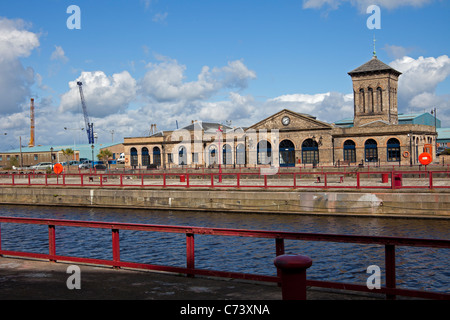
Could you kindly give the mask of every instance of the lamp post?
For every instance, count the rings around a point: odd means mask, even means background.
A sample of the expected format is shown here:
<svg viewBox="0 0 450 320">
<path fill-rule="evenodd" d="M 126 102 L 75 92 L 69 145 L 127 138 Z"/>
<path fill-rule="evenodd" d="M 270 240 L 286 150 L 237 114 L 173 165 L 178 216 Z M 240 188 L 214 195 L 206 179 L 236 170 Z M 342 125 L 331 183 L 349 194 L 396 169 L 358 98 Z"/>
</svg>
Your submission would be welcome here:
<svg viewBox="0 0 450 320">
<path fill-rule="evenodd" d="M 223 129 L 222 131 L 222 126 L 219 126 L 217 132 L 219 132 L 219 149 L 218 147 L 219 155 L 219 160 L 218 158 L 219 164 L 219 182 L 222 182 L 222 174 L 221 161 L 222 163 L 221 154 L 221 140 Z"/>
<path fill-rule="evenodd" d="M 431 109 L 431 114 L 434 115 L 434 123 L 436 136 L 435 139 L 435 154 L 437 151 L 437 120 L 436 113 L 436 109 L 435 107 L 432 111 Z"/>
<path fill-rule="evenodd" d="M 53 154 L 54 148 L 52 147 L 50 148 L 51 154 L 51 158 L 52 168 L 53 166 Z"/>
</svg>

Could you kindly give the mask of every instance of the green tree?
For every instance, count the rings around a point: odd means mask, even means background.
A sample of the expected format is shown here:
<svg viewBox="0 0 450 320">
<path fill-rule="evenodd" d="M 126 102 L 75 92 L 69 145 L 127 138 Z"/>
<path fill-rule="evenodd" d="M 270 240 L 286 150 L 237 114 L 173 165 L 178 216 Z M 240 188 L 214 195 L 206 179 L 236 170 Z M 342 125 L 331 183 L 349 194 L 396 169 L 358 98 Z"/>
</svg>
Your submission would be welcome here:
<svg viewBox="0 0 450 320">
<path fill-rule="evenodd" d="M 70 170 L 70 167 L 69 162 L 72 158 L 73 160 L 74 150 L 70 148 L 65 148 L 67 149 L 62 149 L 61 151 L 67 163 L 67 170 Z"/>
<path fill-rule="evenodd" d="M 108 149 L 102 149 L 97 156 L 98 159 L 106 163 L 108 163 L 109 160 L 112 159 L 113 155 L 112 152 Z"/>
</svg>

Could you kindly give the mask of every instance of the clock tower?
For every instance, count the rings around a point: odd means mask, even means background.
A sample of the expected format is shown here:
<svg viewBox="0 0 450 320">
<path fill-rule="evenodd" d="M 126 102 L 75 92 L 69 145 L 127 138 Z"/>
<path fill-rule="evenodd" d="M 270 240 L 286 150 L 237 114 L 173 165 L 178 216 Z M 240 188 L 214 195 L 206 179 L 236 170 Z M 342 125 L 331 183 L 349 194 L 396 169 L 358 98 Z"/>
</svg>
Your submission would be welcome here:
<svg viewBox="0 0 450 320">
<path fill-rule="evenodd" d="M 398 114 L 397 97 L 398 79 L 401 73 L 380 61 L 377 57 L 374 51 L 374 55 L 371 60 L 359 67 L 348 73 L 352 77 L 354 98 L 354 127 L 356 127 L 377 121 L 382 121 L 388 124 L 398 124 Z"/>
</svg>

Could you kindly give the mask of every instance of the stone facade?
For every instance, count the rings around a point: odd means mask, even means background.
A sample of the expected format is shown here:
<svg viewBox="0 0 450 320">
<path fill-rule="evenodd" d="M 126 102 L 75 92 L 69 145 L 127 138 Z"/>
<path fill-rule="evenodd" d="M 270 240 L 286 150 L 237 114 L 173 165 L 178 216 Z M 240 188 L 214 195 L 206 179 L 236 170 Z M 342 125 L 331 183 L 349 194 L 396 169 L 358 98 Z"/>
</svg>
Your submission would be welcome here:
<svg viewBox="0 0 450 320">
<path fill-rule="evenodd" d="M 374 58 L 349 73 L 353 82 L 354 100 L 354 127 L 341 127 L 320 121 L 312 116 L 298 113 L 285 109 L 247 128 L 233 128 L 210 123 L 206 126 L 201 122 L 194 122 L 189 126 L 176 131 L 163 132 L 142 138 L 126 138 L 124 142 L 125 154 L 129 160 L 127 164 L 133 167 L 153 165 L 157 167 L 202 166 L 216 166 L 220 164 L 224 166 L 314 166 L 318 165 L 333 166 L 342 164 L 383 165 L 398 165 L 418 164 L 418 156 L 425 151 L 435 155 L 436 130 L 433 126 L 410 124 L 398 124 L 397 90 L 400 73 Z"/>
</svg>

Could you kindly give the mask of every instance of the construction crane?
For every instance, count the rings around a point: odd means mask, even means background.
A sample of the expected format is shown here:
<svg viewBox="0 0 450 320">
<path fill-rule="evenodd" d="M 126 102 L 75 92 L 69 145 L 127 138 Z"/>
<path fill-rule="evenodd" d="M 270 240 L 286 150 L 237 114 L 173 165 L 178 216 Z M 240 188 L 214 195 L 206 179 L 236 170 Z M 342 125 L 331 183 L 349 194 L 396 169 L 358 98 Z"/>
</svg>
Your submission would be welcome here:
<svg viewBox="0 0 450 320">
<path fill-rule="evenodd" d="M 93 145 L 94 144 L 94 140 L 93 123 L 90 123 L 87 111 L 87 109 L 86 105 L 82 88 L 82 82 L 78 81 L 77 84 L 78 85 L 81 99 L 82 106 L 84 117 L 86 128 L 86 130 L 88 137 L 89 144 Z"/>
</svg>

